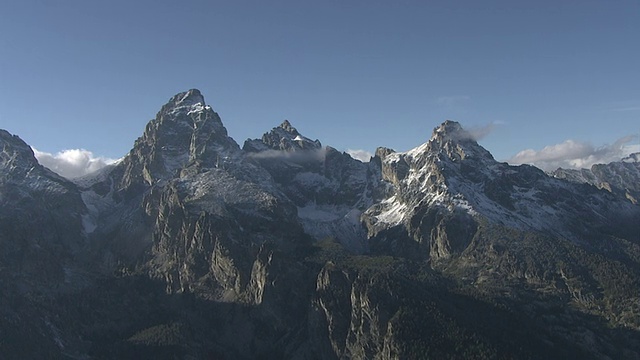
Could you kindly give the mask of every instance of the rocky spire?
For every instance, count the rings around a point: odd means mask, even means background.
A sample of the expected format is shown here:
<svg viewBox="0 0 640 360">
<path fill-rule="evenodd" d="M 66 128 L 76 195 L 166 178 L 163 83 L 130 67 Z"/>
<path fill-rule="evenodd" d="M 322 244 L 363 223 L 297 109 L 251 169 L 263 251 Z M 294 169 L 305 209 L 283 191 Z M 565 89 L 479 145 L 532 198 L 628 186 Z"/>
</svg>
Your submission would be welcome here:
<svg viewBox="0 0 640 360">
<path fill-rule="evenodd" d="M 293 127 L 289 121 L 285 119 L 279 126 L 279 128 L 281 128 L 285 130 L 287 132 L 294 135 L 299 135 L 299 133 L 295 127 Z"/>
<path fill-rule="evenodd" d="M 190 89 L 190 90 L 183 92 L 177 94 L 173 96 L 165 106 L 172 108 L 176 108 L 186 106 L 191 106 L 199 103 L 204 106 L 205 102 L 204 98 L 201 93 L 198 89 Z"/>
<path fill-rule="evenodd" d="M 452 141 L 469 140 L 473 140 L 473 136 L 463 128 L 459 122 L 451 120 L 447 120 L 438 126 L 433 130 L 431 138 L 440 141 Z"/>
<path fill-rule="evenodd" d="M 243 147 L 244 150 L 250 152 L 257 152 L 267 150 L 289 151 L 308 150 L 313 150 L 320 149 L 322 146 L 319 140 L 312 140 L 300 134 L 296 128 L 287 120 L 284 120 L 278 127 L 274 127 L 270 132 L 263 134 L 262 139 L 248 139 L 245 143 Z"/>
<path fill-rule="evenodd" d="M 221 157 L 228 157 L 231 153 L 239 153 L 239 146 L 229 136 L 219 116 L 205 101 L 199 90 L 193 89 L 175 95 L 163 106 L 154 119 L 147 124 L 144 134 L 135 143 L 133 148 L 121 165 L 126 169 L 122 185 L 126 187 L 134 183 L 144 183 L 151 184 L 158 180 L 171 178 L 179 175 L 180 170 L 191 164 L 197 163 L 202 167 L 215 167 Z"/>
<path fill-rule="evenodd" d="M 5 130 L 0 129 L 0 168 L 4 168 L 17 166 L 19 163 L 29 167 L 37 165 L 37 161 L 35 158 L 33 151 L 30 146 L 25 143 L 20 137 L 11 134 Z"/>
<path fill-rule="evenodd" d="M 464 129 L 459 122 L 451 120 L 447 120 L 434 129 L 430 141 L 417 149 L 422 149 L 426 147 L 427 152 L 436 153 L 444 154 L 447 158 L 457 161 L 472 157 L 491 161 L 495 161 L 493 157 L 488 151 L 478 144 L 474 137 L 474 134 Z"/>
</svg>

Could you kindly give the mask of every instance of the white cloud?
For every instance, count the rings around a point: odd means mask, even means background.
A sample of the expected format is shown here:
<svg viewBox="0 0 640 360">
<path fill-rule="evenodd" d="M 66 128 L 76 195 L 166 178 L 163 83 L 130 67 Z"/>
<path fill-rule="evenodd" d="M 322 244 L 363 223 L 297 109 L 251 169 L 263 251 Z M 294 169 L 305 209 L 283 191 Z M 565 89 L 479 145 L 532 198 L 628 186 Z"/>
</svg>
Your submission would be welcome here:
<svg viewBox="0 0 640 360">
<path fill-rule="evenodd" d="M 41 165 L 46 167 L 64 177 L 70 179 L 77 178 L 98 170 L 108 165 L 113 163 L 118 160 L 101 157 L 97 157 L 90 151 L 83 149 L 72 149 L 64 150 L 55 154 L 39 151 L 32 147 L 35 156 Z"/>
<path fill-rule="evenodd" d="M 602 163 L 608 163 L 614 161 L 619 161 L 624 157 L 637 150 L 640 146 L 628 143 L 638 137 L 631 135 L 619 139 L 613 144 L 600 147 L 595 147 L 588 143 L 571 140 L 566 140 L 560 144 L 550 145 L 545 147 L 539 151 L 528 149 L 521 151 L 507 161 L 512 164 L 522 164 L 526 163 L 534 165 L 544 170 L 554 170 L 559 167 L 576 169 L 585 168 L 590 168 L 593 164 Z"/>
<path fill-rule="evenodd" d="M 496 127 L 498 125 L 505 124 L 502 122 L 496 121 L 486 125 L 478 127 L 472 127 L 465 130 L 473 140 L 478 141 L 482 139 L 491 133 Z"/>
<path fill-rule="evenodd" d="M 259 152 L 251 153 L 247 153 L 247 156 L 252 158 L 259 159 L 276 159 L 285 160 L 293 162 L 303 162 L 315 160 L 323 160 L 326 155 L 326 151 L 325 147 L 320 149 L 305 151 L 295 151 L 273 150 L 267 150 Z"/>
<path fill-rule="evenodd" d="M 454 134 L 450 134 L 449 136 L 454 139 L 460 140 L 467 139 L 471 139 L 475 141 L 479 141 L 489 135 L 498 126 L 504 124 L 504 122 L 495 121 L 486 125 L 478 126 L 466 127 L 459 131 Z"/>
<path fill-rule="evenodd" d="M 359 149 L 347 149 L 346 152 L 348 154 L 353 158 L 359 160 L 363 162 L 369 162 L 372 156 L 374 155 L 370 152 L 365 150 Z"/>
<path fill-rule="evenodd" d="M 626 154 L 639 153 L 640 151 L 640 143 L 636 144 L 628 145 L 624 145 L 622 148 L 623 153 Z"/>
</svg>

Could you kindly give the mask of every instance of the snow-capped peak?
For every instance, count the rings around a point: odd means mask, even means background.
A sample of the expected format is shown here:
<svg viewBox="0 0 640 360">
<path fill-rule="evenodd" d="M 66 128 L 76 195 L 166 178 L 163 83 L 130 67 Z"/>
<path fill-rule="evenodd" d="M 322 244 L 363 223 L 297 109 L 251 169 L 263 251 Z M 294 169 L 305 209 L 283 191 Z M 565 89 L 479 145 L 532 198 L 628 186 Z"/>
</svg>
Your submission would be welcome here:
<svg viewBox="0 0 640 360">
<path fill-rule="evenodd" d="M 421 153 L 426 151 L 439 154 L 453 161 L 460 161 L 468 158 L 472 158 L 491 163 L 495 162 L 493 156 L 485 149 L 477 143 L 472 134 L 464 129 L 457 121 L 447 120 L 433 130 L 431 139 L 426 143 L 408 152 L 414 156 L 418 153 Z"/>
<path fill-rule="evenodd" d="M 434 129 L 430 141 L 433 142 L 437 142 L 441 144 L 448 142 L 465 142 L 469 141 L 473 143 L 477 144 L 470 133 L 463 129 L 463 128 L 457 121 L 447 120 Z"/>
<path fill-rule="evenodd" d="M 198 89 L 191 89 L 187 91 L 180 93 L 174 96 L 170 101 L 170 103 L 174 103 L 177 106 L 184 106 L 193 105 L 199 103 L 204 106 L 205 104 L 204 98 Z"/>
<path fill-rule="evenodd" d="M 177 115 L 185 114 L 190 115 L 196 113 L 201 113 L 207 110 L 211 110 L 210 106 L 206 104 L 204 98 L 198 89 L 192 89 L 187 91 L 176 94 L 163 107 L 161 111 L 168 114 Z"/>
<path fill-rule="evenodd" d="M 28 146 L 20 137 L 11 134 L 5 130 L 0 129 L 0 168 L 10 167 L 13 168 L 17 166 L 26 169 L 36 166 L 38 163 L 30 146 Z"/>
</svg>

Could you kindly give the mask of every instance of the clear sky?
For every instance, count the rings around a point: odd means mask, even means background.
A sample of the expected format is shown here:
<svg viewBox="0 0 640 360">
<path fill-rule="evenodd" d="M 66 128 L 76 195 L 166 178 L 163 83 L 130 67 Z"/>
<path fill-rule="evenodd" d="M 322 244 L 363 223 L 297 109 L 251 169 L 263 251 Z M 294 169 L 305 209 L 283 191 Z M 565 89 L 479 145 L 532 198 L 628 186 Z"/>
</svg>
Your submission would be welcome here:
<svg viewBox="0 0 640 360">
<path fill-rule="evenodd" d="M 231 136 L 241 145 L 246 138 L 255 138 L 287 119 L 307 137 L 315 138 L 340 150 L 357 149 L 373 152 L 378 145 L 405 151 L 427 141 L 433 128 L 446 119 L 459 120 L 465 127 L 492 130 L 480 141 L 498 160 L 559 162 L 575 157 L 568 165 L 589 165 L 589 159 L 605 158 L 639 148 L 640 118 L 640 2 L 636 0 L 596 1 L 263 1 L 59 1 L 0 1 L 0 127 L 18 135 L 38 150 L 54 154 L 66 149 L 88 149 L 96 156 L 116 159 L 126 154 L 147 123 L 173 94 L 192 88 L 200 88 L 207 102 L 219 113 Z"/>
</svg>

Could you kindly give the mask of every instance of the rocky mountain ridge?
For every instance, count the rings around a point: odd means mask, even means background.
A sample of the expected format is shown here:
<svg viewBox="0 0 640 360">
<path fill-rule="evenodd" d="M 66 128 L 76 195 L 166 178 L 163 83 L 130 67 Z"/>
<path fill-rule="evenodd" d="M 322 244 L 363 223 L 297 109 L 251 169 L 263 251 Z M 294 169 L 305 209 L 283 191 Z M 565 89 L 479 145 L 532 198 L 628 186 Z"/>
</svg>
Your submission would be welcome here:
<svg viewBox="0 0 640 360">
<path fill-rule="evenodd" d="M 550 173 L 554 177 L 563 179 L 577 183 L 587 183 L 606 190 L 617 195 L 625 197 L 636 205 L 640 199 L 640 184 L 637 180 L 640 176 L 640 153 L 633 153 L 618 162 L 614 162 L 607 164 L 595 164 L 589 169 L 583 169 L 577 170 L 560 168 Z"/>
<path fill-rule="evenodd" d="M 457 122 L 447 121 L 435 128 L 429 141 L 404 154 L 380 147 L 371 162 L 363 163 L 303 135 L 287 120 L 258 139 L 248 139 L 242 148 L 228 135 L 221 120 L 196 89 L 175 95 L 164 105 L 123 160 L 90 176 L 71 182 L 38 165 L 29 147 L 16 137 L 0 131 L 0 214 L 2 257 L 0 279 L 7 289 L 0 298 L 0 312 L 4 319 L 0 332 L 10 340 L 0 343 L 3 353 L 15 358 L 51 356 L 55 358 L 343 358 L 399 359 L 404 358 L 639 358 L 640 305 L 640 207 L 617 192 L 555 178 L 531 166 L 513 166 L 495 161 Z M 31 259 L 29 247 L 46 254 Z M 35 339 L 39 346 L 24 346 Z"/>
</svg>

